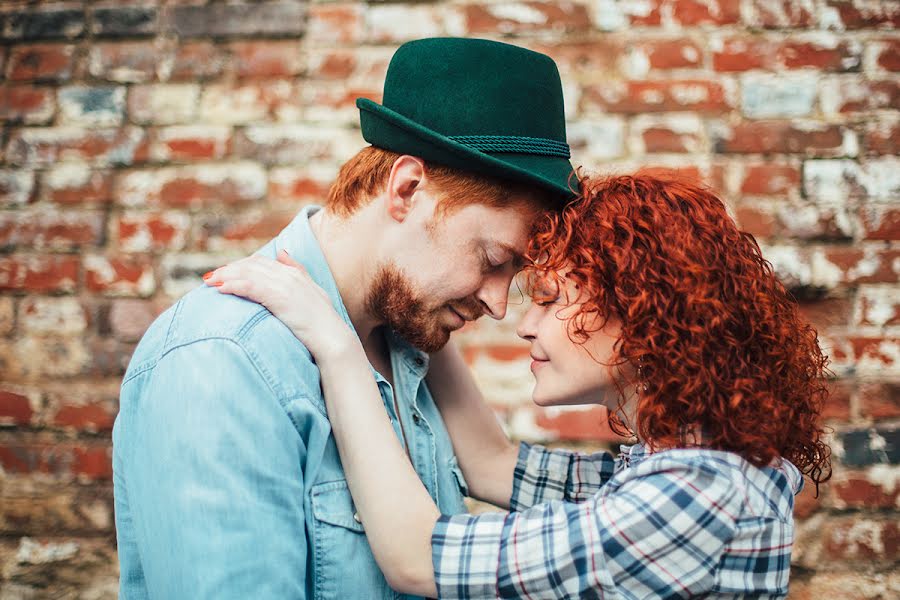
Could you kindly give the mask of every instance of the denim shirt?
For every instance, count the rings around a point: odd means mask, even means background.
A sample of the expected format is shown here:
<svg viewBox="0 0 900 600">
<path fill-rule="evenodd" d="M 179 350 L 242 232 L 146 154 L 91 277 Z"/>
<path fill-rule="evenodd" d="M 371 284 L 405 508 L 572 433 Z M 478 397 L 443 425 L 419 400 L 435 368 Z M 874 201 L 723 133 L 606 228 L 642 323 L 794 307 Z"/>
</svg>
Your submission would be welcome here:
<svg viewBox="0 0 900 600">
<path fill-rule="evenodd" d="M 353 599 L 403 598 L 389 587 L 373 557 L 353 504 L 330 428 L 315 361 L 287 327 L 261 305 L 202 286 L 183 297 L 152 324 L 137 347 L 122 384 L 119 411 L 113 431 L 113 467 L 121 599 L 290 598 Z M 424 485 L 444 515 L 464 512 L 465 484 L 440 415 L 423 380 L 427 370 L 428 356 L 388 333 L 394 386 L 372 370 L 398 438 L 404 431 L 410 457 Z M 308 220 L 319 207 L 308 207 L 258 253 L 273 258 L 282 247 L 306 267 L 313 279 L 327 291 L 337 311 L 350 322 L 334 281 Z"/>
</svg>

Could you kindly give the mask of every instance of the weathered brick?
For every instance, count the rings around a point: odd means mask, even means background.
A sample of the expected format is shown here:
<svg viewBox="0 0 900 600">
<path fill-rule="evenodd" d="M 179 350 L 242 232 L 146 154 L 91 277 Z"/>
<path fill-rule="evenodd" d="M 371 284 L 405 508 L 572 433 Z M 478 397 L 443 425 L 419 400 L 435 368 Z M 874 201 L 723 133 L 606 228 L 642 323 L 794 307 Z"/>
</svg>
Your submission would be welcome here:
<svg viewBox="0 0 900 600">
<path fill-rule="evenodd" d="M 858 400 L 860 407 L 860 413 L 863 418 L 874 419 L 892 419 L 900 417 L 900 384 L 893 382 L 867 382 L 859 386 Z"/>
<path fill-rule="evenodd" d="M 703 123 L 696 115 L 681 115 L 649 116 L 639 115 L 632 120 L 631 127 L 632 140 L 630 145 L 632 153 L 637 154 L 664 152 L 688 152 L 697 153 L 705 150 L 704 143 L 705 139 Z"/>
<path fill-rule="evenodd" d="M 823 16 L 823 25 L 842 30 L 846 29 L 851 30 L 869 28 L 876 28 L 895 29 L 900 27 L 900 8 L 894 2 L 874 2 L 867 0 L 826 0 L 827 9 Z"/>
<path fill-rule="evenodd" d="M 128 111 L 130 119 L 136 123 L 164 125 L 183 123 L 189 123 L 196 120 L 198 103 L 200 95 L 200 86 L 196 84 L 152 84 L 132 87 L 128 101 Z"/>
<path fill-rule="evenodd" d="M 300 74 L 303 69 L 303 65 L 300 42 L 292 40 L 280 41 L 248 41 L 234 42 L 229 46 L 233 60 L 232 68 L 237 76 L 243 78 L 264 78 L 291 77 Z"/>
<path fill-rule="evenodd" d="M 24 85 L 18 85 L 6 86 L 0 86 L 0 121 L 5 121 L 11 123 L 22 123 L 30 125 L 49 123 L 53 118 L 56 112 L 56 104 L 52 88 Z"/>
<path fill-rule="evenodd" d="M 900 119 L 882 119 L 865 124 L 863 143 L 866 154 L 873 155 L 895 155 L 900 154 Z"/>
<path fill-rule="evenodd" d="M 85 285 L 88 290 L 110 296 L 135 296 L 146 297 L 152 295 L 156 288 L 156 279 L 153 266 L 147 258 L 138 256 L 114 256 L 88 255 L 84 257 L 85 279 Z"/>
<path fill-rule="evenodd" d="M 193 82 L 216 78 L 222 74 L 227 61 L 224 48 L 208 41 L 185 42 L 175 50 L 172 64 L 167 77 L 174 81 L 188 81 Z"/>
<path fill-rule="evenodd" d="M 584 99 L 586 107 L 595 106 L 607 112 L 638 114 L 646 112 L 691 111 L 702 113 L 718 113 L 730 110 L 732 106 L 730 98 L 731 94 L 722 82 L 703 80 L 676 80 L 672 81 L 608 81 L 602 84 L 588 86 L 585 90 Z"/>
<path fill-rule="evenodd" d="M 341 80 L 346 86 L 351 80 L 354 85 L 366 85 L 376 88 L 380 87 L 384 80 L 391 56 L 391 51 L 368 49 L 361 51 L 354 49 L 342 49 L 325 48 L 311 50 L 306 53 L 307 66 L 306 79 Z"/>
<path fill-rule="evenodd" d="M 535 407 L 535 424 L 543 430 L 552 433 L 555 439 L 562 441 L 580 441 L 597 442 L 601 441 L 618 442 L 624 442 L 623 438 L 612 431 L 609 425 L 607 408 L 600 406 L 573 406 L 542 408 Z"/>
<path fill-rule="evenodd" d="M 735 212 L 735 218 L 740 228 L 758 238 L 768 238 L 774 236 L 778 228 L 776 211 L 772 207 L 755 203 L 743 203 L 736 207 Z"/>
<path fill-rule="evenodd" d="M 43 411 L 42 422 L 49 427 L 93 433 L 110 431 L 118 410 L 119 383 L 113 378 L 94 378 L 84 382 L 47 383 L 42 385 L 45 407 Z M 116 300 L 113 302 L 145 302 L 137 300 Z"/>
<path fill-rule="evenodd" d="M 61 441 L 53 444 L 48 441 L 16 440 L 1 439 L 0 444 L 0 464 L 4 469 L 13 474 L 30 473 L 42 473 L 61 480 L 84 479 L 88 481 L 103 480 L 110 480 L 112 476 L 111 451 L 111 444 L 109 440 L 97 441 Z"/>
<path fill-rule="evenodd" d="M 365 7 L 358 4 L 334 3 L 312 3 L 309 7 L 307 27 L 307 31 L 304 38 L 307 43 L 331 45 L 336 44 L 357 44 L 363 41 L 365 33 Z"/>
<path fill-rule="evenodd" d="M 736 124 L 714 128 L 712 132 L 714 150 L 720 153 L 757 154 L 779 153 L 802 154 L 812 156 L 855 156 L 858 152 L 858 141 L 855 132 L 843 126 L 814 122 L 780 120 L 776 121 L 744 121 Z"/>
<path fill-rule="evenodd" d="M 900 208 L 889 204 L 868 204 L 859 208 L 860 219 L 862 226 L 862 238 L 869 240 L 884 240 L 889 241 L 900 240 Z"/>
<path fill-rule="evenodd" d="M 10 379 L 43 381 L 47 378 L 69 378 L 89 374 L 93 357 L 83 338 L 74 336 L 47 335 L 37 336 L 32 335 L 12 342 L 0 341 L 0 367 Z"/>
<path fill-rule="evenodd" d="M 256 36 L 262 37 L 285 36 L 299 36 L 305 32 L 305 21 L 306 3 L 293 1 L 265 1 L 250 3 L 218 4 L 178 6 L 172 7 L 170 25 L 176 34 L 183 37 Z"/>
<path fill-rule="evenodd" d="M 863 470 L 839 471 L 828 485 L 833 491 L 833 504 L 840 509 L 854 508 L 869 509 L 892 509 L 897 507 L 900 494 L 900 467 L 887 465 L 876 465 Z"/>
<path fill-rule="evenodd" d="M 800 573 L 791 575 L 790 600 L 819 600 L 823 598 L 828 598 L 854 600 L 882 600 L 900 595 L 900 576 L 890 571 L 883 573 L 866 573 L 856 569 L 845 571 L 829 570 L 812 575 L 808 581 L 803 579 Z"/>
<path fill-rule="evenodd" d="M 19 321 L 23 331 L 29 334 L 58 334 L 67 335 L 84 333 L 88 326 L 88 314 L 85 308 L 77 298 L 71 297 L 33 297 L 25 297 L 20 303 L 19 312 Z"/>
<path fill-rule="evenodd" d="M 151 300 L 125 299 L 117 299 L 112 302 L 108 318 L 112 335 L 117 339 L 128 342 L 134 342 L 138 341 L 155 318 L 165 309 L 165 305 Z"/>
<path fill-rule="evenodd" d="M 94 35 L 100 37 L 152 35 L 156 33 L 159 18 L 158 9 L 152 6 L 111 6 L 94 8 L 90 29 Z"/>
<path fill-rule="evenodd" d="M 272 119 L 280 121 L 298 120 L 302 107 L 297 87 L 292 81 L 282 79 L 234 85 L 228 84 L 209 85 L 203 89 L 200 104 L 200 117 L 204 122 L 219 124 L 245 124 Z"/>
<path fill-rule="evenodd" d="M 647 40 L 637 44 L 637 49 L 645 54 L 650 68 L 663 70 L 685 68 L 697 68 L 702 66 L 704 54 L 703 48 L 692 39 L 675 38 L 677 39 Z"/>
<path fill-rule="evenodd" d="M 355 103 L 357 98 L 363 97 L 381 103 L 381 87 L 349 87 L 345 82 L 319 81 L 310 81 L 302 86 L 299 92 L 300 98 L 300 104 L 303 108 L 303 123 L 323 122 L 328 126 L 339 124 L 359 125 L 359 111 Z"/>
<path fill-rule="evenodd" d="M 744 23 L 751 26 L 769 29 L 792 28 L 805 28 L 815 25 L 816 6 L 813 0 L 751 0 L 746 4 Z"/>
<path fill-rule="evenodd" d="M 342 128 L 304 125 L 281 126 L 271 125 L 246 127 L 241 133 L 236 136 L 234 152 L 237 157 L 259 161 L 266 164 L 304 163 L 310 161 L 316 161 L 335 157 L 348 158 L 362 147 L 356 132 Z"/>
<path fill-rule="evenodd" d="M 825 541 L 825 557 L 830 560 L 837 560 L 845 563 L 867 565 L 889 562 L 896 560 L 900 546 L 900 526 L 894 521 L 871 518 L 850 517 L 832 520 L 828 522 L 823 533 Z"/>
<path fill-rule="evenodd" d="M 329 189 L 337 174 L 337 166 L 331 163 L 312 163 L 301 167 L 273 167 L 269 172 L 267 199 L 272 202 L 289 204 L 298 207 L 303 204 L 312 203 L 323 204 Z"/>
<path fill-rule="evenodd" d="M 115 42 L 97 43 L 90 48 L 88 59 L 89 74 L 96 78 L 117 83 L 142 83 L 156 79 L 166 64 L 171 63 L 172 48 L 164 42 L 148 41 L 137 42 Z"/>
<path fill-rule="evenodd" d="M 66 44 L 33 44 L 14 47 L 11 51 L 7 66 L 7 77 L 11 80 L 32 80 L 65 81 L 72 77 L 75 61 L 75 46 Z"/>
<path fill-rule="evenodd" d="M 54 536 L 81 534 L 107 536 L 114 532 L 112 484 L 73 485 L 69 482 L 49 481 L 45 479 L 11 475 L 5 479 L 3 489 L 0 493 L 0 528 L 10 536 Z M 15 568 L 10 569 L 4 591 L 15 589 L 13 579 L 39 566 L 46 577 L 50 571 L 56 575 L 51 578 L 56 582 L 72 569 L 88 573 L 88 577 L 96 582 L 98 573 L 90 567 L 92 562 L 104 560 L 115 566 L 115 548 L 102 538 L 79 541 L 75 555 L 66 561 L 65 545 L 48 543 L 45 539 L 39 544 L 30 537 L 24 537 L 17 549 L 10 549 L 8 556 L 21 556 Z M 103 593 L 95 594 L 91 582 L 80 582 L 78 589 L 83 590 L 86 597 L 104 598 Z M 40 552 L 33 549 L 31 544 L 43 548 L 50 559 L 40 563 Z M 88 549 L 95 544 L 93 551 Z M 115 595 L 115 586 L 111 590 Z"/>
<path fill-rule="evenodd" d="M 247 255 L 230 249 L 228 251 L 205 254 L 188 253 L 168 254 L 163 256 L 160 267 L 162 291 L 167 298 L 172 299 L 180 297 L 203 283 L 201 277 L 205 272 L 215 269 L 231 261 Z"/>
<path fill-rule="evenodd" d="M 142 129 L 135 127 L 104 129 L 74 127 L 21 128 L 13 134 L 7 147 L 7 162 L 14 165 L 33 166 L 44 166 L 51 165 L 59 161 L 85 161 L 95 166 L 118 165 L 128 165 L 145 160 L 147 150 L 145 134 Z"/>
<path fill-rule="evenodd" d="M 470 35 L 494 35 L 498 32 L 507 35 L 518 35 L 531 32 L 577 32 L 590 30 L 591 21 L 585 5 L 578 3 L 531 2 L 510 2 L 483 4 L 468 4 L 463 7 L 466 31 Z"/>
<path fill-rule="evenodd" d="M 900 160 L 892 157 L 860 164 L 850 160 L 808 160 L 803 163 L 803 188 L 806 196 L 837 201 L 853 197 L 866 197 L 876 199 L 887 199 L 896 198 L 900 192 Z"/>
<path fill-rule="evenodd" d="M 900 71 L 900 40 L 888 38 L 869 41 L 866 47 L 865 58 L 865 68 L 867 72 L 893 72 Z"/>
<path fill-rule="evenodd" d="M 69 39 L 80 37 L 85 32 L 85 16 L 83 10 L 77 8 L 51 6 L 42 7 L 37 10 L 19 11 L 8 14 L 4 26 L 3 37 L 7 39 L 17 39 L 28 40 L 64 38 Z"/>
<path fill-rule="evenodd" d="M 862 47 L 858 42 L 841 40 L 835 37 L 826 40 L 819 36 L 808 41 L 803 38 L 799 38 L 782 41 L 772 38 L 750 37 L 733 37 L 714 43 L 713 66 L 716 71 L 729 72 L 737 72 L 758 69 L 775 70 L 805 68 L 813 67 L 820 71 L 850 71 L 859 69 L 862 59 Z"/>
<path fill-rule="evenodd" d="M 30 256 L 17 255 L 0 258 L 0 290 L 26 291 L 31 293 L 50 292 L 69 292 L 74 291 L 77 281 L 80 261 L 77 257 L 67 256 L 44 256 L 40 255 Z"/>
<path fill-rule="evenodd" d="M 115 193 L 117 202 L 128 207 L 158 206 L 175 207 L 192 207 L 247 204 L 261 200 L 266 194 L 266 174 L 259 164 L 247 162 L 220 163 L 127 172 L 122 174 L 117 181 Z"/>
<path fill-rule="evenodd" d="M 226 126 L 177 125 L 158 129 L 155 133 L 153 141 L 150 146 L 150 156 L 151 160 L 163 162 L 172 162 L 221 159 L 230 154 L 232 143 L 231 128 Z"/>
<path fill-rule="evenodd" d="M 786 117 L 802 117 L 812 114 L 817 96 L 817 75 L 804 73 L 787 76 L 754 73 L 743 75 L 741 79 L 741 111 L 747 117 L 756 119 Z"/>
<path fill-rule="evenodd" d="M 820 84 L 820 101 L 823 114 L 828 117 L 856 113 L 864 113 L 884 109 L 891 110 L 900 104 L 900 81 L 880 80 L 870 81 L 853 77 L 824 78 Z"/>
<path fill-rule="evenodd" d="M 794 164 L 780 164 L 776 163 L 750 164 L 745 165 L 740 190 L 741 194 L 758 195 L 785 195 L 798 188 L 801 180 L 801 174 L 799 166 Z"/>
<path fill-rule="evenodd" d="M 740 0 L 713 0 L 709 1 L 699 0 L 673 0 L 671 4 L 672 10 L 672 20 L 676 23 L 682 25 L 726 25 L 738 23 L 740 19 Z"/>
<path fill-rule="evenodd" d="M 40 209 L 0 212 L 0 248 L 7 249 L 28 248 L 38 250 L 73 250 L 85 247 L 102 245 L 105 214 L 100 212 L 68 211 Z"/>
<path fill-rule="evenodd" d="M 762 248 L 764 257 L 772 263 L 777 275 L 788 288 L 794 290 L 811 290 L 828 291 L 844 286 L 865 283 L 894 283 L 900 280 L 900 260 L 896 266 L 895 262 L 900 256 L 900 251 L 888 249 L 878 246 L 851 247 L 847 246 L 823 246 L 808 248 L 800 248 L 790 245 L 766 245 Z M 845 358 L 852 351 L 845 351 Z"/>
<path fill-rule="evenodd" d="M 163 213 L 129 212 L 118 215 L 114 222 L 115 237 L 118 241 L 118 248 L 125 252 L 147 252 L 167 250 L 180 250 L 184 249 L 190 228 L 190 216 L 184 213 L 168 211 Z"/>
<path fill-rule="evenodd" d="M 625 121 L 620 117 L 596 117 L 570 122 L 567 126 L 567 136 L 573 155 L 583 162 L 596 161 L 604 161 L 623 156 L 625 152 Z"/>
<path fill-rule="evenodd" d="M 193 235 L 193 249 L 201 251 L 218 251 L 228 248 L 244 249 L 251 252 L 275 236 L 290 223 L 296 214 L 295 210 L 279 210 L 265 209 L 261 210 L 246 211 L 239 215 L 215 214 L 206 215 L 195 219 L 195 225 Z"/>
<path fill-rule="evenodd" d="M 0 336 L 7 336 L 14 332 L 16 326 L 15 303 L 14 298 L 7 296 L 0 296 Z"/>
<path fill-rule="evenodd" d="M 60 111 L 60 122 L 68 124 L 100 127 L 120 124 L 124 118 L 125 100 L 126 91 L 124 87 L 103 87 L 72 86 L 59 89 L 58 100 Z"/>
<path fill-rule="evenodd" d="M 46 170 L 41 178 L 41 189 L 43 198 L 59 204 L 88 206 L 89 205 L 104 205 L 112 200 L 112 176 L 110 172 L 91 169 L 87 164 L 79 163 L 59 163 Z"/>
<path fill-rule="evenodd" d="M 17 425 L 26 426 L 30 425 L 36 410 L 40 405 L 40 395 L 20 387 L 4 384 L 0 389 L 0 425 Z"/>
<path fill-rule="evenodd" d="M 16 207 L 28 204 L 32 198 L 35 186 L 35 177 L 33 172 L 20 169 L 14 170 L 0 170 L 0 206 L 9 207 Z"/>
</svg>

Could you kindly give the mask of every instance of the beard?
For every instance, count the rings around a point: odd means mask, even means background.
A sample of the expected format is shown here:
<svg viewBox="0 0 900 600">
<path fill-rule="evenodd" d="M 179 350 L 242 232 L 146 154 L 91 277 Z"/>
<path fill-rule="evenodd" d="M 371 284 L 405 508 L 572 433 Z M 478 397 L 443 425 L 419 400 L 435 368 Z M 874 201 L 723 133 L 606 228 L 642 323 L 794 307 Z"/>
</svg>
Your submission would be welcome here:
<svg viewBox="0 0 900 600">
<path fill-rule="evenodd" d="M 451 303 L 443 304 L 436 308 L 429 308 L 422 293 L 417 293 L 412 284 L 392 262 L 380 267 L 365 297 L 365 307 L 368 313 L 389 327 L 398 335 L 417 349 L 430 353 L 441 349 L 449 340 L 453 327 L 446 323 L 446 313 Z M 483 313 L 479 301 L 471 297 L 466 299 L 455 301 L 453 308 L 466 320 L 474 320 Z"/>
</svg>

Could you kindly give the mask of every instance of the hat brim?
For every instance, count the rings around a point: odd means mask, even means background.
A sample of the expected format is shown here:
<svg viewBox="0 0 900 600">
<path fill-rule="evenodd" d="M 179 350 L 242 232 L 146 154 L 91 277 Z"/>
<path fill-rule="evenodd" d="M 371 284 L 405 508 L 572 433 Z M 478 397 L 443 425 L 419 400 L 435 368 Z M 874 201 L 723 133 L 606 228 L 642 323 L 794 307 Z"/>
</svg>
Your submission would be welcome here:
<svg viewBox="0 0 900 600">
<path fill-rule="evenodd" d="M 423 159 L 462 170 L 536 185 L 560 197 L 561 201 L 571 200 L 578 192 L 578 180 L 569 161 L 561 157 L 516 153 L 485 153 L 468 147 L 426 127 L 392 110 L 365 98 L 358 98 L 355 103 L 359 109 L 362 134 L 365 140 L 373 145 L 389 150 L 417 156 Z"/>
</svg>

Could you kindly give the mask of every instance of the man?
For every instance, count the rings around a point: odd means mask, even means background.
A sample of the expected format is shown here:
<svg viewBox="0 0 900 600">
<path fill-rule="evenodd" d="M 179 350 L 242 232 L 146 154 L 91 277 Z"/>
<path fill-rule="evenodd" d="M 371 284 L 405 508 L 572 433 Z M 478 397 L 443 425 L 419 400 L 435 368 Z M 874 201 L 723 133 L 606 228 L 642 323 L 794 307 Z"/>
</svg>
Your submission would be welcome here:
<svg viewBox="0 0 900 600">
<path fill-rule="evenodd" d="M 362 136 L 372 144 L 343 166 L 324 209 L 309 207 L 259 253 L 273 258 L 282 249 L 301 262 L 361 338 L 396 431 L 420 477 L 443 513 L 463 513 L 465 485 L 444 426 L 424 382 L 429 352 L 441 348 L 454 330 L 486 313 L 497 319 L 504 317 L 508 291 L 534 218 L 547 206 L 558 205 L 571 195 L 561 87 L 555 64 L 546 56 L 504 44 L 480 40 L 432 39 L 406 43 L 394 56 L 386 78 L 383 106 L 360 98 Z M 261 306 L 202 287 L 183 297 L 149 328 L 132 359 L 122 385 L 120 408 L 113 433 L 115 501 L 122 598 L 395 598 L 371 554 L 354 507 L 330 431 L 315 362 L 287 328 Z"/>
</svg>

